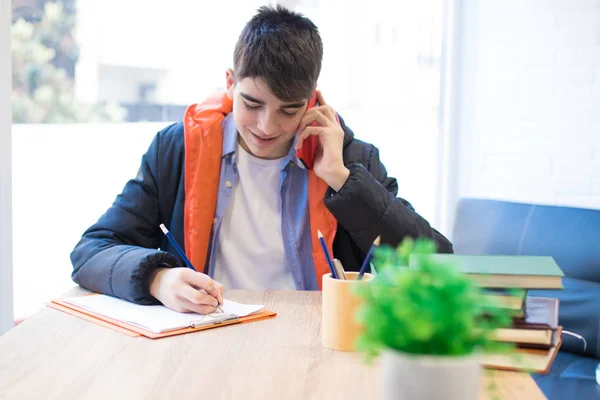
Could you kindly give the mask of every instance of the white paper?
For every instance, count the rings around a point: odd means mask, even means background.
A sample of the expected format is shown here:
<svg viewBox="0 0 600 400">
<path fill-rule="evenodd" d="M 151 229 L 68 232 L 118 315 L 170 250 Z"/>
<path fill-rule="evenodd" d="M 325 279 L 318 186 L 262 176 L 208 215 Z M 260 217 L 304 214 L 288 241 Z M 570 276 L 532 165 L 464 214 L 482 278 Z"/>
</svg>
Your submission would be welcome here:
<svg viewBox="0 0 600 400">
<path fill-rule="evenodd" d="M 241 317 L 249 315 L 257 312 L 263 309 L 265 307 L 262 305 L 247 305 L 224 299 L 223 300 L 224 304 L 223 304 L 222 308 L 225 313 L 235 315 Z"/>
<path fill-rule="evenodd" d="M 261 310 L 265 307 L 261 305 L 246 305 L 224 299 L 223 309 L 224 313 L 218 311 L 214 313 L 205 315 L 194 313 L 179 313 L 161 305 L 139 305 L 110 296 L 98 294 L 94 295 L 67 298 L 65 301 L 101 315 L 128 323 L 133 324 L 153 332 L 158 333 L 194 326 L 201 326 L 221 322 L 239 317 L 243 317 Z"/>
</svg>

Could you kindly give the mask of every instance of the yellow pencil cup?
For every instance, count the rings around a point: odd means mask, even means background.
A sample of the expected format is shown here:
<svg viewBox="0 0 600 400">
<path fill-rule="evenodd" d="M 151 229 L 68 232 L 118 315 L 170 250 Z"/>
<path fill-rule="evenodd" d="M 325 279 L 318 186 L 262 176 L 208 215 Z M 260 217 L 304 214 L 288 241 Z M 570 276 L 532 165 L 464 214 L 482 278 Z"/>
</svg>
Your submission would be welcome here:
<svg viewBox="0 0 600 400">
<path fill-rule="evenodd" d="M 324 347 L 339 351 L 354 351 L 354 343 L 362 328 L 355 318 L 356 311 L 362 302 L 362 299 L 357 296 L 354 291 L 358 285 L 364 285 L 374 277 L 366 272 L 361 280 L 357 282 L 358 272 L 346 272 L 346 280 L 333 279 L 330 274 L 323 275 L 322 282 L 322 343 Z"/>
</svg>

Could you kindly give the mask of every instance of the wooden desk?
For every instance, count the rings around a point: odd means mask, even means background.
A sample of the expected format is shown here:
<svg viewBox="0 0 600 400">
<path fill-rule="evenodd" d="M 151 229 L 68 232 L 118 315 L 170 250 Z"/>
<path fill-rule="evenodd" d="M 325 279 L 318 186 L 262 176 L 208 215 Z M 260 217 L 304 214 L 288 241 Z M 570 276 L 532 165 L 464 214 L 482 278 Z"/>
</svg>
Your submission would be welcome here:
<svg viewBox="0 0 600 400">
<path fill-rule="evenodd" d="M 155 340 L 130 337 L 50 308 L 40 311 L 0 338 L 0 399 L 74 399 L 262 399 L 377 399 L 379 394 L 377 365 L 365 366 L 361 354 L 334 352 L 321 347 L 320 316 L 320 292 L 265 292 L 231 291 L 225 295 L 232 300 L 252 304 L 266 304 L 268 309 L 279 312 L 274 319 Z M 500 399 L 544 399 L 543 394 L 528 374 L 495 371 Z M 73 289 L 67 295 L 84 294 L 82 289 Z M 489 396 L 482 387 L 482 398 Z"/>
</svg>

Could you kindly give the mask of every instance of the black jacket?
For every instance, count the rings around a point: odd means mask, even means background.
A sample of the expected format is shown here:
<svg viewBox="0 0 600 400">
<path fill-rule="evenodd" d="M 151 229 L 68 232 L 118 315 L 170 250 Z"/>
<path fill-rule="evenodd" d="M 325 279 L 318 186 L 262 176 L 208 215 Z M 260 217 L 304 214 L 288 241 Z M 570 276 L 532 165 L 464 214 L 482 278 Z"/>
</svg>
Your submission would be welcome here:
<svg viewBox="0 0 600 400">
<path fill-rule="evenodd" d="M 159 228 L 160 223 L 166 223 L 177 242 L 183 245 L 184 179 L 184 136 L 182 123 L 176 123 L 158 133 L 143 158 L 138 175 L 128 182 L 113 204 L 99 220 L 87 230 L 71 254 L 74 281 L 85 288 L 142 304 L 154 304 L 158 302 L 149 294 L 148 279 L 151 272 L 159 266 L 174 266 L 183 265 Z M 388 177 L 377 147 L 354 138 L 353 132 L 339 118 L 345 133 L 343 154 L 344 162 L 350 171 L 350 176 L 338 193 L 329 189 L 324 200 L 327 207 L 337 220 L 339 225 L 333 244 L 334 257 L 339 258 L 347 271 L 358 271 L 374 239 L 380 234 L 383 244 L 398 245 L 405 236 L 434 238 L 439 252 L 452 252 L 452 245 L 446 238 L 430 226 L 426 220 L 417 214 L 407 201 L 397 197 L 398 187 L 396 179 Z"/>
</svg>

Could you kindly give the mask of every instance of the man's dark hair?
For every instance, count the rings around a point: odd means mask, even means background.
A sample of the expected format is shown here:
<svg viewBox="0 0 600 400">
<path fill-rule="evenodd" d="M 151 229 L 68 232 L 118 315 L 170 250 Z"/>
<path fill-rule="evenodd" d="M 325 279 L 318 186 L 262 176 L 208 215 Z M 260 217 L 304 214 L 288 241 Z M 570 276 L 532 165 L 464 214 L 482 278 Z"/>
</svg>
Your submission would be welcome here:
<svg viewBox="0 0 600 400">
<path fill-rule="evenodd" d="M 320 72 L 323 53 L 323 44 L 317 28 L 312 21 L 300 14 L 291 11 L 279 5 L 275 7 L 269 6 L 260 7 L 257 14 L 246 24 L 238 39 L 234 53 L 234 75 L 237 82 L 245 78 L 262 78 L 273 94 L 282 101 L 291 101 L 309 99 L 316 85 Z"/>
</svg>

